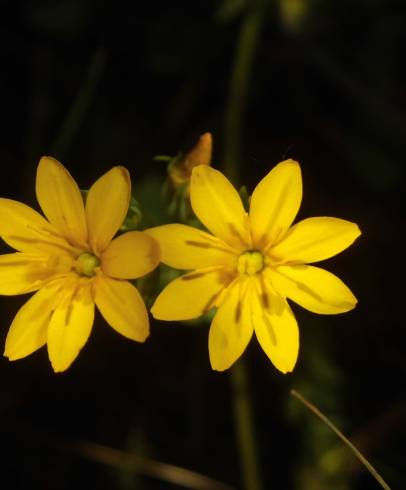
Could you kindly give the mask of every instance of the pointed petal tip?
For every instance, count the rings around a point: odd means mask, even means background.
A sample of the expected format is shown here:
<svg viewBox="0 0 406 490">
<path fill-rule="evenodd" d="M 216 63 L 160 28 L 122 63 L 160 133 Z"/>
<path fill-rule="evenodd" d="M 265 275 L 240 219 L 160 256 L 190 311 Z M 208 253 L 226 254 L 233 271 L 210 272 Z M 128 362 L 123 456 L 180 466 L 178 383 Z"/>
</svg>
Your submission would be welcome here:
<svg viewBox="0 0 406 490">
<path fill-rule="evenodd" d="M 230 368 L 233 365 L 222 364 L 217 361 L 210 356 L 210 351 L 209 353 L 209 357 L 210 365 L 212 370 L 221 373 L 219 372 L 223 372 Z"/>
<path fill-rule="evenodd" d="M 358 300 L 354 297 L 353 301 L 344 303 L 343 302 L 342 311 L 338 312 L 339 314 L 342 313 L 346 313 L 350 311 L 354 310 L 358 303 Z"/>
<path fill-rule="evenodd" d="M 154 305 L 150 308 L 150 312 L 153 318 L 157 320 L 166 320 L 163 318 L 162 317 L 154 306 Z"/>
<path fill-rule="evenodd" d="M 334 313 L 327 313 L 330 314 L 341 314 L 346 313 L 355 309 L 358 303 L 357 299 L 349 288 L 347 288 L 349 296 L 351 297 L 348 297 L 342 302 L 340 310 Z"/>
<path fill-rule="evenodd" d="M 212 371 L 216 371 L 214 372 L 221 373 L 228 369 L 223 367 L 218 367 L 211 365 Z"/>
<path fill-rule="evenodd" d="M 131 185 L 131 179 L 130 174 L 128 170 L 125 166 L 120 165 L 116 165 L 109 171 L 112 172 L 117 172 L 121 174 L 121 175 L 127 183 Z"/>
<path fill-rule="evenodd" d="M 12 362 L 23 359 L 24 358 L 28 356 L 30 354 L 24 354 L 22 355 L 17 352 L 13 352 L 11 349 L 8 349 L 6 348 L 3 354 L 3 358 L 4 356 L 8 361 Z"/>
<path fill-rule="evenodd" d="M 150 312 L 152 316 L 155 320 L 162 321 L 183 321 L 192 320 L 198 317 L 194 316 L 193 318 L 176 318 L 175 315 L 168 314 L 168 313 L 163 310 L 166 308 L 161 308 L 154 303 L 154 305 L 150 308 Z"/>
<path fill-rule="evenodd" d="M 283 370 L 281 369 L 280 371 L 282 374 L 287 375 L 292 373 L 294 368 L 287 368 Z"/>
<path fill-rule="evenodd" d="M 137 339 L 132 339 L 140 343 L 144 343 L 149 337 L 150 336 L 150 332 L 148 328 L 148 331 L 145 332 L 143 336 L 138 337 Z"/>
<path fill-rule="evenodd" d="M 290 158 L 285 160 L 284 160 L 278 163 L 280 164 L 277 165 L 281 165 L 282 164 L 288 166 L 288 165 L 301 168 L 299 162 Z"/>
<path fill-rule="evenodd" d="M 139 343 L 143 343 L 148 339 L 149 335 L 149 331 L 147 332 L 142 334 L 139 332 L 136 333 L 138 334 L 129 335 L 125 335 L 126 338 L 135 342 Z"/>
<path fill-rule="evenodd" d="M 6 343 L 3 354 L 3 357 L 7 358 L 9 361 L 13 361 L 19 359 L 21 356 L 20 357 L 17 355 L 16 354 L 10 346 L 6 339 Z"/>
<path fill-rule="evenodd" d="M 118 177 L 122 177 L 125 183 L 125 184 L 128 188 L 128 202 L 131 196 L 131 178 L 130 174 L 128 170 L 125 166 L 121 165 L 117 165 L 113 167 L 102 176 L 103 177 L 107 175 L 111 178 L 116 178 L 112 176 L 115 174 Z M 112 185 L 115 183 L 111 181 Z"/>
<path fill-rule="evenodd" d="M 337 218 L 332 218 L 330 219 L 334 219 L 337 221 L 341 221 L 343 224 L 346 223 L 349 229 L 350 232 L 351 230 L 353 240 L 352 240 L 351 244 L 354 243 L 357 238 L 362 235 L 362 232 L 358 224 L 354 222 L 343 219 Z"/>
<path fill-rule="evenodd" d="M 121 172 L 125 178 L 130 178 L 130 174 L 128 170 L 125 166 L 121 165 L 116 165 L 118 166 L 112 167 L 114 168 Z"/>
<path fill-rule="evenodd" d="M 64 367 L 62 366 L 58 366 L 52 363 L 51 364 L 52 368 L 55 374 L 60 374 L 66 371 L 71 366 L 69 365 Z"/>
<path fill-rule="evenodd" d="M 52 172 L 54 168 L 55 170 L 56 171 L 62 169 L 62 171 L 67 172 L 68 172 L 66 168 L 60 161 L 55 158 L 51 156 L 42 156 L 38 164 L 37 170 L 37 174 L 42 171 L 50 171 Z"/>
<path fill-rule="evenodd" d="M 286 364 L 279 363 L 276 367 L 275 363 L 274 365 L 278 371 L 285 375 L 291 374 L 295 368 L 297 359 L 296 358 L 293 364 L 291 363 L 286 362 Z"/>
<path fill-rule="evenodd" d="M 51 355 L 48 349 L 48 356 L 54 373 L 61 373 L 67 371 L 79 355 L 79 350 L 76 356 L 71 360 L 68 362 L 56 358 Z"/>
<path fill-rule="evenodd" d="M 70 366 L 66 366 L 64 370 L 63 367 L 64 366 L 61 366 L 57 359 L 53 358 L 49 355 L 49 351 L 48 350 L 48 355 L 51 366 L 54 373 L 60 373 L 67 369 Z"/>
<path fill-rule="evenodd" d="M 279 169 L 283 167 L 287 170 L 289 168 L 293 171 L 294 171 L 298 172 L 301 176 L 301 167 L 299 162 L 295 160 L 291 159 L 287 159 L 282 161 L 275 165 L 271 171 L 277 168 L 279 168 Z"/>
<path fill-rule="evenodd" d="M 51 366 L 55 374 L 58 374 L 66 372 L 71 366 L 77 358 L 79 354 L 80 350 L 79 350 L 77 354 L 73 359 L 69 359 L 68 361 L 63 359 L 59 359 L 51 356 L 48 350 L 48 354 Z"/>
<path fill-rule="evenodd" d="M 63 165 L 57 159 L 51 156 L 45 155 L 40 158 L 39 164 L 43 164 L 42 165 L 49 163 L 47 164 L 54 164 Z"/>
</svg>

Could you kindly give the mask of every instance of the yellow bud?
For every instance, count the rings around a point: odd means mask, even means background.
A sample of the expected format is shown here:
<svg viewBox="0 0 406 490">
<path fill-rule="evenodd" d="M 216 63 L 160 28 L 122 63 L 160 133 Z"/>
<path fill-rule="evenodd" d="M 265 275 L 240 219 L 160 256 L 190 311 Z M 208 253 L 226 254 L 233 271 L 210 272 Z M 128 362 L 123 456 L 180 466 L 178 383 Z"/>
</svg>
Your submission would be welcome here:
<svg viewBox="0 0 406 490">
<path fill-rule="evenodd" d="M 189 153 L 185 156 L 184 167 L 188 170 L 189 174 L 189 179 L 193 168 L 198 165 L 210 165 L 212 157 L 212 137 L 211 133 L 207 132 L 200 136 L 199 140 Z"/>
<path fill-rule="evenodd" d="M 193 168 L 198 165 L 210 165 L 212 156 L 212 134 L 207 132 L 200 136 L 199 140 L 197 143 L 187 154 L 182 157 L 173 159 L 168 167 L 168 172 L 169 178 L 174 187 L 177 188 L 182 185 L 188 184 L 190 179 Z"/>
</svg>

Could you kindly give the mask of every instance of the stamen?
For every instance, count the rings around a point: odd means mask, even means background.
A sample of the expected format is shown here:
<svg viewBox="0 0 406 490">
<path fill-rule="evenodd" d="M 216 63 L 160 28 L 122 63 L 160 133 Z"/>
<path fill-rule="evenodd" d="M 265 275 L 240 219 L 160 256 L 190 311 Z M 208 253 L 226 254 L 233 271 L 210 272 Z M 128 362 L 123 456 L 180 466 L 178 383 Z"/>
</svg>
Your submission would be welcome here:
<svg viewBox="0 0 406 490">
<path fill-rule="evenodd" d="M 264 258 L 261 252 L 254 250 L 250 250 L 241 254 L 238 258 L 237 264 L 237 268 L 238 272 L 242 275 L 247 275 L 251 276 L 261 272 L 264 267 Z"/>
</svg>

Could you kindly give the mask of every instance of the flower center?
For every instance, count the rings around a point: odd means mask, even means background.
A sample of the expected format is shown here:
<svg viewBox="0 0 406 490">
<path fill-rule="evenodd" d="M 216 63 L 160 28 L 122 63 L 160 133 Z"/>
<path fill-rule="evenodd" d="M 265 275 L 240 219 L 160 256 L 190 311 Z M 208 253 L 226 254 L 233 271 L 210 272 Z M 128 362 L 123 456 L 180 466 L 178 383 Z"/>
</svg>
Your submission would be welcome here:
<svg viewBox="0 0 406 490">
<path fill-rule="evenodd" d="M 253 275 L 261 271 L 264 267 L 264 258 L 261 252 L 254 250 L 250 250 L 252 251 L 247 251 L 241 254 L 238 258 L 237 265 L 237 269 L 240 274 Z"/>
<path fill-rule="evenodd" d="M 76 264 L 75 266 L 76 272 L 80 275 L 84 276 L 91 277 L 96 274 L 95 270 L 100 264 L 100 259 L 93 254 L 86 252 L 80 255 L 76 260 Z"/>
</svg>

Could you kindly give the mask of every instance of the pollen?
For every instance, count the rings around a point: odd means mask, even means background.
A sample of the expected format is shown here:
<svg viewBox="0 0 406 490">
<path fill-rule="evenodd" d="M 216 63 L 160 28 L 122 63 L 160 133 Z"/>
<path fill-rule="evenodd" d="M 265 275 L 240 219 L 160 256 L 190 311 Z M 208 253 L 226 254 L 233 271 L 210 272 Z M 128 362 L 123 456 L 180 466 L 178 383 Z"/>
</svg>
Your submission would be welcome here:
<svg viewBox="0 0 406 490">
<path fill-rule="evenodd" d="M 252 251 L 247 251 L 241 254 L 238 258 L 237 265 L 237 269 L 239 274 L 250 275 L 254 275 L 259 272 L 261 272 L 265 265 L 264 258 L 261 252 L 254 250 L 250 250 Z"/>
<path fill-rule="evenodd" d="M 91 253 L 85 252 L 80 255 L 76 260 L 75 269 L 78 274 L 82 276 L 91 277 L 96 273 L 95 269 L 100 265 L 100 259 Z"/>
</svg>

